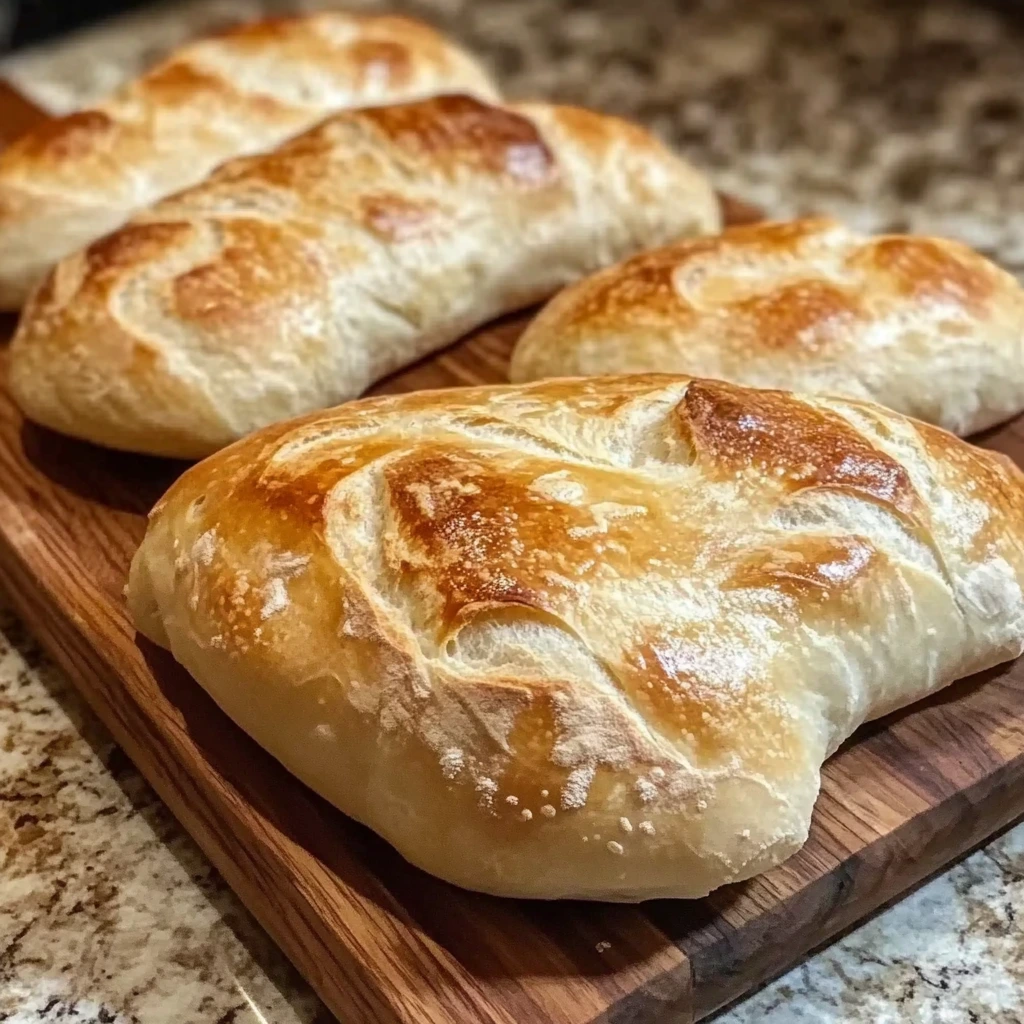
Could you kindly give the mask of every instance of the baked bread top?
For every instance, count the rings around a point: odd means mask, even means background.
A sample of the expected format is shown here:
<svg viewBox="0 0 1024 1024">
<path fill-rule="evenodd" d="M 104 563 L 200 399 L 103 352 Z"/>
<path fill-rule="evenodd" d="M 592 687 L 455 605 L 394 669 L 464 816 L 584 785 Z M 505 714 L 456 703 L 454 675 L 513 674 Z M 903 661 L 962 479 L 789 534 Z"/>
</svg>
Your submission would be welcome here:
<svg viewBox="0 0 1024 1024">
<path fill-rule="evenodd" d="M 229 162 L 201 184 L 140 213 L 122 229 L 59 263 L 27 305 L 10 348 L 9 377 L 12 393 L 26 415 L 47 426 L 107 446 L 181 457 L 200 457 L 263 425 L 357 396 L 374 381 L 457 339 L 494 317 L 547 298 L 563 285 L 646 246 L 719 227 L 719 204 L 707 179 L 636 124 L 582 109 L 541 103 L 496 106 L 464 95 L 341 112 L 270 153 Z"/>
<path fill-rule="evenodd" d="M 460 885 L 506 895 L 622 899 L 697 895 L 777 864 L 805 841 L 823 762 L 860 723 L 912 702 L 957 678 L 1018 655 L 1024 642 L 1024 475 L 1006 459 L 873 405 L 652 374 L 422 393 L 361 401 L 260 432 L 187 471 L 158 504 L 132 568 L 128 602 L 139 630 L 171 651 L 239 724 L 316 791 L 387 838 L 412 862 Z"/>
<path fill-rule="evenodd" d="M 546 377 L 662 371 L 713 377 L 753 386 L 828 393 L 871 400 L 963 435 L 982 430 L 1024 410 L 1024 291 L 1014 278 L 965 245 L 942 239 L 901 235 L 865 236 L 827 217 L 732 228 L 717 236 L 683 241 L 638 255 L 564 290 L 544 309 L 521 337 L 512 359 L 511 377 L 518 382 Z"/>
</svg>

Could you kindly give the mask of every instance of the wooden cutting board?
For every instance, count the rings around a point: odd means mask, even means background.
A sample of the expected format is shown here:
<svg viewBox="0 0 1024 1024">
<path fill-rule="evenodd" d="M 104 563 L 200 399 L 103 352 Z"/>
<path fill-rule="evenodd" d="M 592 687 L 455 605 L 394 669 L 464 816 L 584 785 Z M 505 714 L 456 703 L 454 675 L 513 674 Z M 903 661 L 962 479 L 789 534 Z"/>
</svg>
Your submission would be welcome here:
<svg viewBox="0 0 1024 1024">
<path fill-rule="evenodd" d="M 862 729 L 826 766 L 810 839 L 802 851 L 771 873 L 697 901 L 656 901 L 640 906 L 510 901 L 460 891 L 411 868 L 385 844 L 305 789 L 231 723 L 166 653 L 138 640 L 124 613 L 122 589 L 131 555 L 143 534 L 146 512 L 184 465 L 109 452 L 25 424 L 0 389 L 0 586 L 188 831 L 344 1024 L 403 1022 L 419 1024 L 582 1024 L 696 1020 L 795 963 L 804 954 L 1024 813 L 1024 662 L 957 683 L 930 700 Z M 386 383 L 382 392 L 503 380 L 510 347 L 524 321 L 501 322 Z M 980 439 L 1024 463 L 1024 420 Z M 727 205 L 731 221 L 751 216 L 741 203 Z"/>
</svg>

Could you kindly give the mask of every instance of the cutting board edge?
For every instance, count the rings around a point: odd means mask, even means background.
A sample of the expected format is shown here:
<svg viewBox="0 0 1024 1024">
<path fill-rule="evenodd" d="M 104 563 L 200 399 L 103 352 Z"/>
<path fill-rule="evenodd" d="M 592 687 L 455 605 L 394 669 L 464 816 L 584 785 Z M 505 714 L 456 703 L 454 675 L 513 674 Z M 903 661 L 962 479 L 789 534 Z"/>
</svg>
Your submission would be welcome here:
<svg viewBox="0 0 1024 1024">
<path fill-rule="evenodd" d="M 903 899 L 1014 823 L 1024 819 L 1024 752 L 968 788 L 954 793 L 858 851 L 838 869 L 822 875 L 816 882 L 779 902 L 778 912 L 805 917 L 795 936 L 796 954 L 792 941 L 775 961 L 761 962 L 735 950 L 739 939 L 749 948 L 751 938 L 775 929 L 769 921 L 748 922 L 719 942 L 695 949 L 679 943 L 693 974 L 693 1021 L 699 1021 L 745 998 L 804 961 L 813 952 L 827 947 L 843 934 L 864 923 L 891 904 Z M 730 961 L 746 964 L 758 962 L 758 970 L 733 984 L 734 972 L 721 969 L 721 963 Z M 966 834 L 952 827 L 954 823 L 962 826 L 963 816 L 957 812 L 966 806 L 975 812 L 971 829 Z M 827 914 L 810 914 L 810 908 L 823 902 L 831 906 Z M 927 822 L 927 842 L 920 843 L 920 828 Z M 837 885 L 844 891 L 837 897 L 827 898 Z M 944 846 L 938 839 L 953 836 Z M 826 930 L 821 929 L 821 920 L 829 921 Z M 887 873 L 895 864 L 896 874 Z M 777 928 L 777 912 L 772 920 Z"/>
<path fill-rule="evenodd" d="M 411 1016 L 390 987 L 378 984 L 352 950 L 347 948 L 346 980 L 367 977 L 359 987 L 370 996 L 367 1002 L 354 1001 L 352 988 L 324 975 L 323 963 L 334 959 L 338 943 L 325 940 L 317 926 L 324 922 L 301 915 L 301 934 L 296 934 L 293 915 L 282 914 L 266 898 L 266 893 L 255 881 L 256 873 L 246 870 L 191 805 L 180 786 L 158 767 L 111 701 L 103 696 L 100 677 L 120 678 L 118 668 L 100 651 L 81 621 L 73 621 L 61 612 L 61 599 L 40 581 L 45 578 L 33 568 L 30 555 L 16 547 L 0 528 L 0 580 L 12 606 L 44 650 L 66 674 L 78 692 L 149 783 L 252 914 L 293 961 L 324 1003 L 345 1024 L 355 1020 L 383 1024 L 465 1024 L 465 1004 L 443 999 L 434 1000 L 433 1011 L 425 1016 Z M 521 1024 L 503 1013 L 475 1018 L 473 1024 Z M 293 887 L 295 899 L 278 901 L 283 909 L 307 902 L 297 887 Z M 437 977 L 423 974 L 423 991 L 437 994 Z M 588 1024 L 591 1016 L 551 1020 L 548 1024 Z M 0 513 L 11 506 L 0 489 Z M 290 872 L 283 869 L 277 877 L 291 882 Z M 148 722 L 148 717 L 135 701 L 137 715 Z M 217 796 L 221 809 L 230 811 L 222 797 Z M 692 1019 L 686 1007 L 684 1021 Z"/>
</svg>

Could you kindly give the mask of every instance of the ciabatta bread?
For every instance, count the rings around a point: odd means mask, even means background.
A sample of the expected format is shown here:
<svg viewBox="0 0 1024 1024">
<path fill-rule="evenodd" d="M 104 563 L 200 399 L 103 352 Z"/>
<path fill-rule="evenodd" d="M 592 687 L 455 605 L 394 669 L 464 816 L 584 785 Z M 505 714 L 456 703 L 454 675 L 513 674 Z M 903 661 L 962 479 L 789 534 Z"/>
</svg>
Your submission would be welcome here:
<svg viewBox="0 0 1024 1024">
<path fill-rule="evenodd" d="M 504 108 L 459 95 L 339 114 L 274 152 L 225 165 L 202 185 L 166 200 L 88 250 L 62 261 L 25 310 L 10 352 L 10 388 L 26 414 L 49 427 L 108 446 L 181 457 L 203 456 L 258 427 L 356 396 L 377 379 L 435 350 L 495 316 L 544 299 L 566 283 L 648 245 L 718 227 L 719 205 L 706 179 L 634 124 L 582 110 L 537 103 Z"/>
<path fill-rule="evenodd" d="M 652 375 L 420 393 L 366 400 L 263 431 L 188 470 L 157 505 L 131 571 L 128 605 L 140 631 L 173 654 L 236 722 L 314 790 L 388 839 L 410 861 L 459 885 L 505 895 L 629 900 L 695 896 L 768 868 L 797 850 L 807 836 L 822 763 L 860 724 L 925 696 L 953 680 L 1018 655 L 1024 642 L 1024 476 L 1007 459 L 870 404 L 755 390 L 718 382 Z"/>
<path fill-rule="evenodd" d="M 1024 291 L 1013 277 L 962 244 L 938 239 L 895 235 L 867 238 L 827 218 L 735 228 L 714 238 L 676 244 L 641 255 L 599 273 L 562 292 L 539 315 L 519 340 L 511 362 L 511 379 L 521 382 L 547 377 L 663 371 L 714 377 L 753 386 L 832 393 L 876 402 L 963 435 L 982 430 L 1024 410 Z"/>
<path fill-rule="evenodd" d="M 200 180 L 227 158 L 269 149 L 342 107 L 398 101 L 443 92 L 466 91 L 491 99 L 496 92 L 477 62 L 429 27 L 403 18 L 359 16 L 333 12 L 252 23 L 186 46 L 102 105 L 42 124 L 0 154 L 0 309 L 19 308 L 31 288 L 57 260 L 121 226 L 134 211 Z"/>
</svg>

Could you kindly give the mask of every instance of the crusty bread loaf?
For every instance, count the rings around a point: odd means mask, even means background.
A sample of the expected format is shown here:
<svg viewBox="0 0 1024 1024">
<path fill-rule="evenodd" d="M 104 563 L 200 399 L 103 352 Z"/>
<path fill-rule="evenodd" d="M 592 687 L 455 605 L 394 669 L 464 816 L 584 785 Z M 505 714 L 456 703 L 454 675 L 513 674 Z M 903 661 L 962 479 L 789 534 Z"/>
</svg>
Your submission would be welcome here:
<svg viewBox="0 0 1024 1024">
<path fill-rule="evenodd" d="M 313 789 L 384 836 L 414 864 L 463 886 L 506 895 L 636 900 L 660 896 L 692 897 L 766 869 L 795 851 L 806 839 L 822 763 L 859 724 L 923 697 L 957 678 L 1019 655 L 1024 643 L 1024 474 L 1004 458 L 870 404 L 749 389 L 721 382 L 652 375 L 420 393 L 360 401 L 258 433 L 188 470 L 157 505 L 131 571 L 128 605 L 140 630 L 174 655 L 237 723 Z"/>
<path fill-rule="evenodd" d="M 273 153 L 229 163 L 198 187 L 163 201 L 118 232 L 60 263 L 25 310 L 10 352 L 10 388 L 26 414 L 47 426 L 112 447 L 187 457 L 204 455 L 263 425 L 356 396 L 373 382 L 500 314 L 541 300 L 574 279 L 648 245 L 718 226 L 719 204 L 705 179 L 636 125 L 583 110 L 539 104 L 501 108 L 461 95 L 338 114 Z"/>
<path fill-rule="evenodd" d="M 964 245 L 940 239 L 893 235 L 867 238 L 827 218 L 733 228 L 714 238 L 681 243 L 643 254 L 597 274 L 562 292 L 542 311 L 521 338 L 512 357 L 511 379 L 521 382 L 547 377 L 662 371 L 714 377 L 753 386 L 830 393 L 874 401 L 963 435 L 984 429 L 1024 410 L 1024 291 L 1012 277 Z"/>
<path fill-rule="evenodd" d="M 121 226 L 134 211 L 202 179 L 227 158 L 269 149 L 342 107 L 408 99 L 441 92 L 466 91 L 491 99 L 496 93 L 484 72 L 469 56 L 426 25 L 402 18 L 323 13 L 257 22 L 184 47 L 102 105 L 42 124 L 0 155 L 0 309 L 19 308 L 31 288 L 58 259 Z"/>
</svg>

